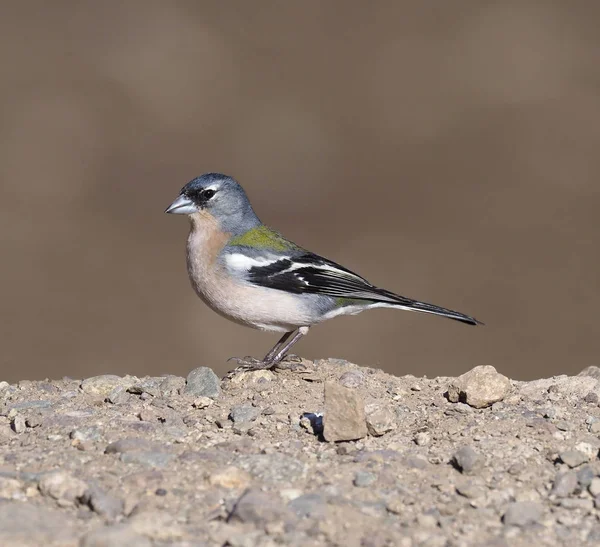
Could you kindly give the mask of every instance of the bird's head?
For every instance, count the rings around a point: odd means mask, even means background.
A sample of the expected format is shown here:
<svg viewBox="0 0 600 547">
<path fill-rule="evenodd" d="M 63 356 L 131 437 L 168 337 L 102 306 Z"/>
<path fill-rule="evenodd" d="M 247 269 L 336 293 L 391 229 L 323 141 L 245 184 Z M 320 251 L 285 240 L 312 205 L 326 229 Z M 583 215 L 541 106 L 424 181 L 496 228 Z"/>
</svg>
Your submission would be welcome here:
<svg viewBox="0 0 600 547">
<path fill-rule="evenodd" d="M 193 221 L 196 216 L 204 216 L 211 215 L 224 231 L 235 233 L 248 228 L 250 224 L 254 225 L 258 220 L 243 189 L 231 176 L 215 173 L 207 173 L 188 182 L 181 190 L 179 195 L 164 212 L 168 213 L 189 215 Z"/>
</svg>

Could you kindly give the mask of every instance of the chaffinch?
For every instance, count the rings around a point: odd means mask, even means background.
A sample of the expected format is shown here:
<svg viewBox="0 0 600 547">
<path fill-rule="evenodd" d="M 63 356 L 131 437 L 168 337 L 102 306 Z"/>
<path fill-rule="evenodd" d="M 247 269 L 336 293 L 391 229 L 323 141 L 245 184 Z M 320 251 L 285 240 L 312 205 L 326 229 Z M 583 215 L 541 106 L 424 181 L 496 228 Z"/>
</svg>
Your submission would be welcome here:
<svg viewBox="0 0 600 547">
<path fill-rule="evenodd" d="M 373 308 L 392 308 L 438 315 L 473 325 L 482 324 L 477 319 L 461 313 L 401 296 L 375 286 L 343 266 L 304 249 L 262 223 L 255 213 L 242 187 L 232 178 L 223 174 L 209 173 L 194 179 L 184 186 L 179 195 L 167 209 L 165 213 L 189 215 L 191 223 L 187 244 L 187 267 L 192 286 L 199 297 L 216 312 L 237 323 L 259 329 L 284 333 L 278 342 L 262 360 L 250 358 L 236 359 L 243 369 L 274 368 L 279 364 L 293 345 L 315 324 L 342 315 L 353 315 Z"/>
</svg>

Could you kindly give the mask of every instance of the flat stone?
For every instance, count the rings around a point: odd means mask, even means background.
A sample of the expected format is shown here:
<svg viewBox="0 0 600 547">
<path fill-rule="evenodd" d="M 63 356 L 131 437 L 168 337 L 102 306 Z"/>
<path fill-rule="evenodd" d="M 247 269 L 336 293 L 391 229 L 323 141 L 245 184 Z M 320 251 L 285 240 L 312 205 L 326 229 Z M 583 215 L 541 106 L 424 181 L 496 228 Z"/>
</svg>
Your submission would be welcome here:
<svg viewBox="0 0 600 547">
<path fill-rule="evenodd" d="M 183 392 L 198 397 L 203 396 L 213 398 L 219 397 L 221 393 L 220 380 L 213 370 L 207 367 L 200 367 L 191 371 L 187 377 L 187 382 Z"/>
<path fill-rule="evenodd" d="M 396 425 L 395 415 L 389 407 L 381 404 L 374 403 L 365 406 L 366 421 L 368 432 L 373 436 L 381 436 L 395 429 Z"/>
<path fill-rule="evenodd" d="M 543 513 L 543 506 L 539 503 L 531 501 L 522 501 L 520 502 L 514 502 L 510 504 L 503 516 L 503 521 L 505 525 L 523 527 L 538 523 L 542 517 Z"/>
<path fill-rule="evenodd" d="M 325 403 L 325 410 L 323 420 L 324 429 L 323 433 L 326 440 L 330 442 L 355 440 L 363 438 L 368 434 L 363 399 L 358 393 L 335 382 L 328 381 L 324 382 Z"/>
<path fill-rule="evenodd" d="M 482 464 L 481 458 L 473 448 L 469 446 L 463 446 L 454 453 L 452 460 L 455 465 L 461 472 L 466 474 L 471 473 L 479 468 Z"/>
<path fill-rule="evenodd" d="M 504 399 L 510 391 L 510 380 L 505 376 L 497 372 L 493 366 L 487 365 L 476 367 L 452 381 L 448 388 L 448 399 L 452 402 L 460 402 L 465 403 L 474 408 L 484 408 Z"/>
</svg>

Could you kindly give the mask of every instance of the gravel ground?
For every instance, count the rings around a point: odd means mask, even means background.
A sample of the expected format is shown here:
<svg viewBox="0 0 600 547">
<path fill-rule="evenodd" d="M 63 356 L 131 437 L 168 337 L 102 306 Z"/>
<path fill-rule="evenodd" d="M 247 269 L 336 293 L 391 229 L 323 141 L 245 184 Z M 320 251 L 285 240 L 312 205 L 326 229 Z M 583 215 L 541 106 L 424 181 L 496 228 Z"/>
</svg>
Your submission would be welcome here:
<svg viewBox="0 0 600 547">
<path fill-rule="evenodd" d="M 178 546 L 362 545 L 366 546 L 575 545 L 600 543 L 600 368 L 590 367 L 575 377 L 563 376 L 529 382 L 510 381 L 490 367 L 478 367 L 458 378 L 398 377 L 336 359 L 303 362 L 291 370 L 244 372 L 220 381 L 209 368 L 194 369 L 187 379 L 173 376 L 137 378 L 107 375 L 81 380 L 0 382 L 0 546 Z"/>
</svg>

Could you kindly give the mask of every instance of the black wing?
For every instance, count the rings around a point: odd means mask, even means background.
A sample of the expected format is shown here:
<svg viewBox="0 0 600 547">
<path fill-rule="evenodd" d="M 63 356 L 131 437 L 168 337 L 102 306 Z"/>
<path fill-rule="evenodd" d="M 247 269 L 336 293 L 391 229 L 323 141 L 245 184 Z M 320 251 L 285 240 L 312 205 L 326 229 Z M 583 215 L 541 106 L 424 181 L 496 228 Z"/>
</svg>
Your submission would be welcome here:
<svg viewBox="0 0 600 547">
<path fill-rule="evenodd" d="M 482 323 L 475 319 L 459 312 L 407 298 L 374 286 L 365 279 L 344 267 L 331 261 L 309 252 L 289 258 L 285 257 L 265 265 L 254 266 L 249 269 L 247 279 L 251 282 L 261 286 L 285 291 L 297 294 L 318 294 L 338 298 L 362 300 L 373 303 L 387 303 L 411 310 L 439 315 L 474 325 Z"/>
</svg>

